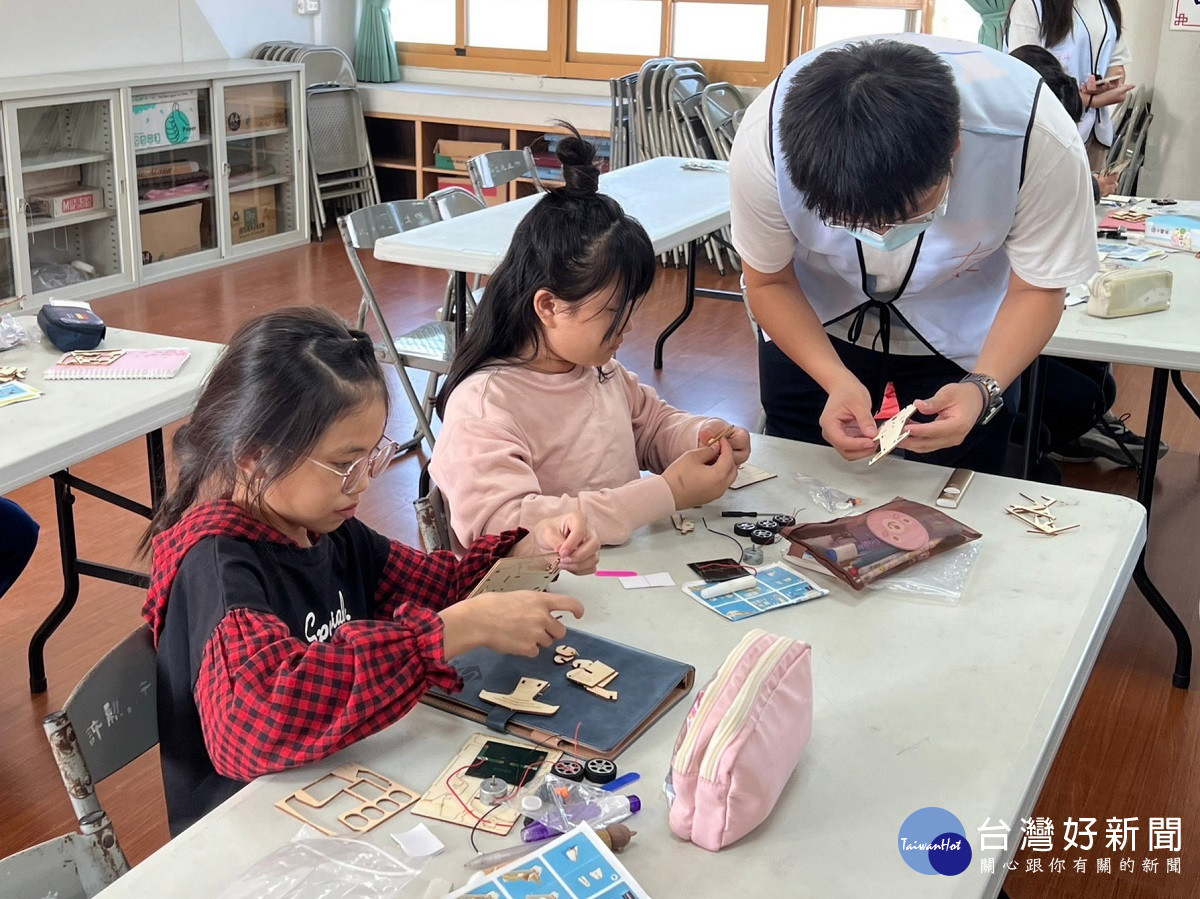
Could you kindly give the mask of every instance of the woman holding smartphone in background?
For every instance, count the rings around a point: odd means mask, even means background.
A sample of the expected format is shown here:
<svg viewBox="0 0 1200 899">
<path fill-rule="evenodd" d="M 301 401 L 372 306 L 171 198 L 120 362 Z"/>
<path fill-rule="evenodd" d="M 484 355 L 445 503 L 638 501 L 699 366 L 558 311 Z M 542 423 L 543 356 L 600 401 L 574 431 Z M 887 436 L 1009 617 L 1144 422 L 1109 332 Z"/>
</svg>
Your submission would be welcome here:
<svg viewBox="0 0 1200 899">
<path fill-rule="evenodd" d="M 1065 70 L 1078 81 L 1085 112 L 1078 126 L 1093 170 L 1100 170 L 1113 139 L 1111 107 L 1119 104 L 1134 86 L 1126 83 L 1126 67 L 1131 57 L 1123 35 L 1121 10 L 1118 0 L 1013 0 L 1006 30 L 1006 49 L 1032 44 L 1043 46 L 1057 57 Z"/>
</svg>

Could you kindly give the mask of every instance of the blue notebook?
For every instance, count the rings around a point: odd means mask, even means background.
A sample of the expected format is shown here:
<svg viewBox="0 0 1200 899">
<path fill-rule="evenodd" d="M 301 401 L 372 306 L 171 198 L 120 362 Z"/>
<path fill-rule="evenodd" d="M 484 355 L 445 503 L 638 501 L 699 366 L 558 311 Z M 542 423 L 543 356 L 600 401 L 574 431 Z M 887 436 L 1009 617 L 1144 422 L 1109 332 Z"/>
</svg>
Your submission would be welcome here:
<svg viewBox="0 0 1200 899">
<path fill-rule="evenodd" d="M 507 732 L 553 748 L 575 751 L 577 727 L 579 756 L 615 758 L 670 708 L 686 696 L 693 686 L 695 669 L 690 665 L 570 628 L 565 638 L 533 658 L 504 655 L 489 649 L 477 649 L 452 660 L 466 684 L 460 694 L 449 694 L 433 688 L 421 700 L 429 705 L 481 723 L 498 732 Z M 536 701 L 560 707 L 555 714 L 546 716 L 518 712 L 480 700 L 480 690 L 503 694 L 513 691 L 522 678 L 535 678 L 549 682 Z M 586 662 L 594 659 L 618 673 L 597 690 L 616 692 L 616 700 L 606 699 L 567 678 L 567 672 L 576 669 L 589 670 Z M 574 658 L 556 663 L 557 647 L 566 645 L 575 650 Z"/>
</svg>

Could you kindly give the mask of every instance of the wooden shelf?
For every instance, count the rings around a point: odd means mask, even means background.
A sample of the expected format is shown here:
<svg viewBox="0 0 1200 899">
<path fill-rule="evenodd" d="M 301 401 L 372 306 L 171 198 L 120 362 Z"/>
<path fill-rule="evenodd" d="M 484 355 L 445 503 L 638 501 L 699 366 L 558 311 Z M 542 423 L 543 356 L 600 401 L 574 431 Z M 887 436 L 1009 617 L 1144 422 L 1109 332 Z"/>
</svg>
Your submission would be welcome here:
<svg viewBox="0 0 1200 899">
<path fill-rule="evenodd" d="M 466 170 L 448 169 L 441 168 L 434 166 L 424 166 L 422 171 L 429 174 L 434 174 L 469 179 L 469 174 Z"/>
<path fill-rule="evenodd" d="M 405 157 L 375 156 L 373 161 L 377 168 L 411 171 L 417 171 L 416 161 L 414 157 Z"/>
<path fill-rule="evenodd" d="M 140 148 L 135 151 L 135 155 L 140 157 L 146 155 L 159 153 L 180 152 L 195 148 L 211 145 L 212 141 L 211 137 L 205 136 L 198 140 L 183 144 Z"/>
<path fill-rule="evenodd" d="M 110 209 L 101 209 L 87 212 L 47 219 L 33 219 L 27 226 L 26 231 L 31 234 L 49 230 L 55 230 L 93 221 L 110 218 L 116 216 L 116 210 Z"/>
<path fill-rule="evenodd" d="M 138 212 L 150 211 L 175 205 L 182 205 L 191 202 L 206 199 L 211 199 L 214 195 L 212 189 L 204 191 L 157 200 L 149 201 L 139 201 Z"/>
<path fill-rule="evenodd" d="M 267 178 L 249 182 L 229 185 L 229 194 L 290 182 L 293 178 L 288 175 L 279 175 Z"/>
<path fill-rule="evenodd" d="M 111 154 L 103 152 L 93 152 L 69 149 L 35 154 L 29 157 L 22 157 L 22 172 L 29 173 L 111 160 Z"/>
<path fill-rule="evenodd" d="M 227 134 L 225 138 L 227 142 L 246 140 L 266 137 L 278 135 L 285 135 L 290 134 L 291 129 L 287 127 L 267 129 L 254 132 L 250 132 L 241 134 Z"/>
</svg>

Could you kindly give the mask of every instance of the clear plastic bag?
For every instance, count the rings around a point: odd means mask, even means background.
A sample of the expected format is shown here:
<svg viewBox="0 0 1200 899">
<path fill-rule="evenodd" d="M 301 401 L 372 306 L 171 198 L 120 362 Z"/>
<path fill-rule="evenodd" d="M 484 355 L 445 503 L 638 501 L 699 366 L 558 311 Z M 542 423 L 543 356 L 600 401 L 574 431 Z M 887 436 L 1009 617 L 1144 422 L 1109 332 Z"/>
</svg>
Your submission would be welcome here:
<svg viewBox="0 0 1200 899">
<path fill-rule="evenodd" d="M 914 601 L 953 606 L 959 604 L 979 553 L 981 541 L 973 541 L 936 557 L 929 559 L 920 565 L 897 574 L 868 584 L 867 589 L 890 593 Z"/>
<path fill-rule="evenodd" d="M 802 487 L 806 489 L 810 498 L 814 504 L 830 514 L 838 515 L 850 512 L 864 504 L 865 500 L 859 497 L 853 496 L 813 477 L 798 474 L 793 477 Z"/>
<path fill-rule="evenodd" d="M 29 333 L 27 329 L 18 323 L 11 314 L 0 315 L 0 352 L 29 342 Z"/>
<path fill-rule="evenodd" d="M 393 896 L 417 876 L 420 871 L 374 845 L 356 839 L 324 837 L 306 838 L 291 841 L 254 864 L 219 895 L 219 899 L 382 899 Z"/>
<path fill-rule="evenodd" d="M 86 263 L 77 260 L 71 264 L 49 263 L 32 267 L 31 272 L 31 285 L 34 293 L 40 293 L 86 282 L 94 277 L 94 268 Z"/>
<path fill-rule="evenodd" d="M 516 795 L 510 797 L 501 804 L 533 820 L 546 825 L 560 832 L 565 832 L 587 819 L 594 827 L 601 826 L 595 822 L 597 809 L 602 807 L 615 794 L 605 791 L 602 787 L 584 782 L 577 782 L 551 774 L 547 774 L 535 780 Z"/>
</svg>

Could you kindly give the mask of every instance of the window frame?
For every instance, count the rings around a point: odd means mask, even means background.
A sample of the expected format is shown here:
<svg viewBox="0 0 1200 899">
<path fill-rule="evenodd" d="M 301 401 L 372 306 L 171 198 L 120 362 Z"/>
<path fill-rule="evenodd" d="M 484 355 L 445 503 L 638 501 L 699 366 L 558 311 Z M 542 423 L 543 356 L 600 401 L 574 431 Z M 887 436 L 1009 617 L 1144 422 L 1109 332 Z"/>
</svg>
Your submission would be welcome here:
<svg viewBox="0 0 1200 899">
<path fill-rule="evenodd" d="M 646 61 L 646 56 L 575 52 L 578 0 L 548 0 L 547 51 L 538 51 L 466 46 L 467 0 L 456 0 L 456 42 L 455 46 L 396 42 L 399 65 L 603 80 L 620 77 L 636 70 Z M 901 9 L 921 16 L 921 32 L 930 33 L 933 27 L 935 0 L 661 0 L 662 10 L 659 54 L 670 55 L 676 3 L 684 2 L 757 5 L 768 6 L 767 39 L 764 61 L 699 59 L 712 82 L 727 81 L 743 87 L 761 87 L 770 83 L 793 58 L 813 48 L 818 6 Z"/>
</svg>

